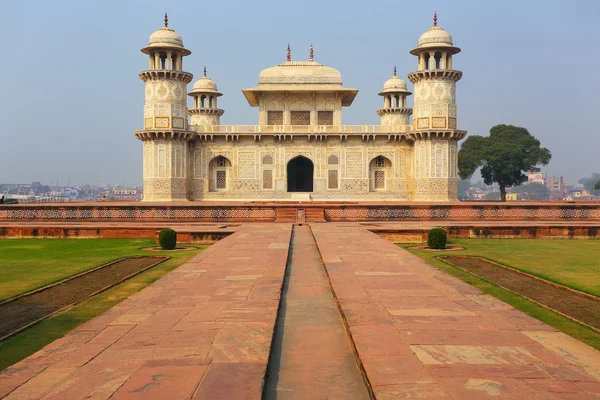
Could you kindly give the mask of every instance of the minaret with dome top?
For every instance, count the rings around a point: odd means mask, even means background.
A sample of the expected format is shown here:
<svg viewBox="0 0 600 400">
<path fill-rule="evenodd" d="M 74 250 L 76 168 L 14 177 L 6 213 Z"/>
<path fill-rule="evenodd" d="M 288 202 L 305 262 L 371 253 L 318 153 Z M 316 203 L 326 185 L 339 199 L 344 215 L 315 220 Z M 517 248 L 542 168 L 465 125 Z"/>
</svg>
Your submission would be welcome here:
<svg viewBox="0 0 600 400">
<path fill-rule="evenodd" d="M 216 83 L 211 79 L 207 77 L 206 68 L 205 66 L 204 69 L 203 76 L 193 84 L 192 91 L 187 94 L 192 97 L 193 107 L 189 110 L 189 114 L 191 117 L 191 125 L 198 126 L 207 126 L 220 125 L 220 117 L 224 114 L 224 110 L 217 107 L 217 98 L 223 95 L 218 91 Z"/>
<path fill-rule="evenodd" d="M 193 77 L 192 73 L 183 72 L 183 58 L 192 52 L 184 47 L 182 37 L 168 26 L 168 17 L 165 12 L 164 25 L 150 36 L 148 45 L 140 51 L 149 56 L 149 68 L 139 73 L 140 78 L 145 84 L 144 129 L 135 132 L 136 137 L 144 142 L 144 163 L 143 167 L 144 181 L 144 201 L 170 201 L 187 199 L 188 159 L 188 142 L 196 136 L 188 129 L 186 87 Z"/>
<path fill-rule="evenodd" d="M 410 116 L 412 113 L 412 108 L 407 107 L 407 97 L 412 94 L 407 88 L 406 82 L 397 76 L 396 68 L 394 65 L 394 72 L 392 77 L 385 82 L 383 90 L 378 94 L 384 98 L 384 107 L 377 110 L 377 114 L 381 117 L 381 126 L 404 125 L 410 125 Z"/>
<path fill-rule="evenodd" d="M 458 140 L 466 136 L 466 132 L 457 130 L 456 82 L 462 78 L 462 72 L 452 68 L 452 57 L 460 52 L 460 48 L 454 46 L 451 35 L 437 25 L 437 14 L 434 14 L 434 25 L 420 36 L 417 47 L 409 52 L 418 57 L 418 70 L 409 74 L 408 78 L 414 85 L 413 121 L 411 135 L 414 139 L 414 201 L 457 201 L 458 170 L 457 166 Z"/>
</svg>

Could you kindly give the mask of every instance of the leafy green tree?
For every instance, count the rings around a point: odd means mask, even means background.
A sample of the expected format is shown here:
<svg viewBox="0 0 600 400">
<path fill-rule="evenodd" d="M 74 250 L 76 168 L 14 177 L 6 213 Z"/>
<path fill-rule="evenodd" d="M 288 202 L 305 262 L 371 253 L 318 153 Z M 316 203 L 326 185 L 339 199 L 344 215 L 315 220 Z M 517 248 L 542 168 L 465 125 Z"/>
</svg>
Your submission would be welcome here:
<svg viewBox="0 0 600 400">
<path fill-rule="evenodd" d="M 594 188 L 594 190 L 600 190 L 600 180 L 599 180 L 595 183 Z"/>
<path fill-rule="evenodd" d="M 519 186 L 515 187 L 510 191 L 513 193 L 517 193 L 521 194 L 523 198 L 531 200 L 548 200 L 550 197 L 550 192 L 546 185 L 538 183 L 529 183 Z"/>
<path fill-rule="evenodd" d="M 540 141 L 530 134 L 527 129 L 510 125 L 498 125 L 491 128 L 489 137 L 475 136 L 468 137 L 462 145 L 458 155 L 459 176 L 463 179 L 469 179 L 477 169 L 481 167 L 481 174 L 487 186 L 495 183 L 499 185 L 501 201 L 506 201 L 506 188 L 523 184 L 527 181 L 527 172 L 540 172 L 539 166 L 548 164 L 552 155 L 549 150 L 540 146 Z"/>
</svg>

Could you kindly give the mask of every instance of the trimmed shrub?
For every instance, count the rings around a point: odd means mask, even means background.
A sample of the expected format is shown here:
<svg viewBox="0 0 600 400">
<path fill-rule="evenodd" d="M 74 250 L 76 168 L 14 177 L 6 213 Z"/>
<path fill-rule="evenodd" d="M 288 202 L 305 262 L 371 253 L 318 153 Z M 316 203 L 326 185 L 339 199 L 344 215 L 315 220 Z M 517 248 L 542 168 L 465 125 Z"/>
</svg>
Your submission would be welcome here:
<svg viewBox="0 0 600 400">
<path fill-rule="evenodd" d="M 174 230 L 169 228 L 164 228 L 159 233 L 159 244 L 163 250 L 172 250 L 176 248 L 177 238 L 177 234 Z"/>
<path fill-rule="evenodd" d="M 427 244 L 429 248 L 436 249 L 442 249 L 446 248 L 447 240 L 447 235 L 445 230 L 441 228 L 431 228 L 428 233 Z"/>
</svg>

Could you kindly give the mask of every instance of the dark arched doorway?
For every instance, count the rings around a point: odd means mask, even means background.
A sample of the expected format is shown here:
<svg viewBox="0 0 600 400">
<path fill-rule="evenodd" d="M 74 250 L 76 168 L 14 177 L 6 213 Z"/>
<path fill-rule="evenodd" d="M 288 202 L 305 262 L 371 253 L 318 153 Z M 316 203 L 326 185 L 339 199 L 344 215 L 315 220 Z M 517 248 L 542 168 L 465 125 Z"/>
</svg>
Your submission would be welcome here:
<svg viewBox="0 0 600 400">
<path fill-rule="evenodd" d="M 314 166 L 311 160 L 305 157 L 299 156 L 287 162 L 287 192 L 313 192 L 313 178 Z"/>
</svg>

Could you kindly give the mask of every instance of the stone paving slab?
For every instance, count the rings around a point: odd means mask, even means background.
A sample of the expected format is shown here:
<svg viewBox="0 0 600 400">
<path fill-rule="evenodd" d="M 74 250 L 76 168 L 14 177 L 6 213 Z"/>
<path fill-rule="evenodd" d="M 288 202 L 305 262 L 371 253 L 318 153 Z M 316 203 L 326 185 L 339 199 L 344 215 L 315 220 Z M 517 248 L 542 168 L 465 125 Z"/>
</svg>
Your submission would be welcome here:
<svg viewBox="0 0 600 400">
<path fill-rule="evenodd" d="M 236 233 L 218 242 L 161 279 L 22 361 L 0 372 L 0 398 L 11 399 L 204 399 L 260 399 L 271 345 L 286 264 L 292 226 L 285 224 L 253 224 L 240 228 Z"/>
<path fill-rule="evenodd" d="M 363 228 L 350 229 L 345 224 L 319 224 L 312 227 L 315 238 L 363 366 L 377 398 L 385 400 L 407 398 L 432 399 L 600 399 L 600 352 L 580 342 L 443 272 L 403 249 Z"/>
</svg>

